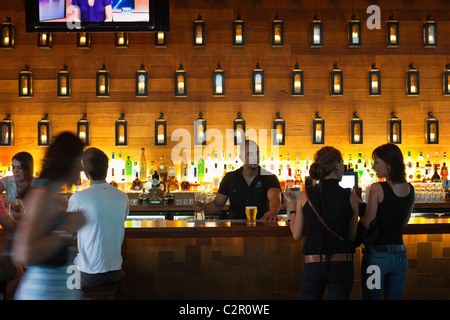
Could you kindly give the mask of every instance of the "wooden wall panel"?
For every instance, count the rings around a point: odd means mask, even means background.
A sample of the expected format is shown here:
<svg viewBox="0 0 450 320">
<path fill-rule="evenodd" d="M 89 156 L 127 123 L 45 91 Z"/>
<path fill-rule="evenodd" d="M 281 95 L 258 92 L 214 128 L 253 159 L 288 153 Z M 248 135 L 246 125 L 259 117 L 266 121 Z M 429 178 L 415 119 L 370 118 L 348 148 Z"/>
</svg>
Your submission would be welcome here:
<svg viewBox="0 0 450 320">
<path fill-rule="evenodd" d="M 351 152 L 354 159 L 359 151 L 370 157 L 373 147 L 387 142 L 387 121 L 391 111 L 396 111 L 403 123 L 403 152 L 411 151 L 415 158 L 420 150 L 432 155 L 449 151 L 450 97 L 442 96 L 442 74 L 446 64 L 450 62 L 450 4 L 442 0 L 392 1 L 341 1 L 319 0 L 309 3 L 297 0 L 262 1 L 242 1 L 234 0 L 214 1 L 200 0 L 192 1 L 170 0 L 171 32 L 167 34 L 167 49 L 155 48 L 153 33 L 131 33 L 129 49 L 114 48 L 114 33 L 93 34 L 91 50 L 79 50 L 76 46 L 76 35 L 67 33 L 54 34 L 52 50 L 37 49 L 37 35 L 25 33 L 25 4 L 21 1 L 0 3 L 0 16 L 11 16 L 16 28 L 16 49 L 0 51 L 0 116 L 10 112 L 15 125 L 16 144 L 11 148 L 0 148 L 0 163 L 8 163 L 15 152 L 28 149 L 40 161 L 45 149 L 37 147 L 36 122 L 47 112 L 53 125 L 53 136 L 66 129 L 74 131 L 82 113 L 86 112 L 91 123 L 92 145 L 107 151 L 122 151 L 122 156 L 139 160 L 141 147 L 146 147 L 147 159 L 158 162 L 161 154 L 167 159 L 178 142 L 169 140 L 167 147 L 154 147 L 154 123 L 160 112 L 164 112 L 169 134 L 180 128 L 187 129 L 193 136 L 193 122 L 201 111 L 208 122 L 208 128 L 217 128 L 225 134 L 240 110 L 248 128 L 257 130 L 270 129 L 276 112 L 280 112 L 286 123 L 286 146 L 279 149 L 280 155 L 289 152 L 292 160 L 298 153 L 303 161 L 320 147 L 312 145 L 312 121 L 317 110 L 325 121 L 325 144 L 337 146 L 347 158 Z M 34 74 L 34 98 L 18 99 L 16 78 L 26 63 Z M 440 122 L 440 144 L 436 146 L 424 144 L 424 124 L 428 111 L 433 111 Z M 68 64 L 72 78 L 72 95 L 70 99 L 59 99 L 56 95 L 56 77 L 63 64 Z M 428 49 L 422 47 L 422 25 L 429 14 L 438 22 L 438 48 Z M 95 74 L 103 63 L 111 73 L 111 97 L 98 99 L 95 94 Z M 347 24 L 353 14 L 362 21 L 362 47 L 353 49 L 347 47 Z M 334 98 L 329 95 L 329 74 L 335 62 L 344 71 L 344 96 Z M 349 124 L 353 111 L 357 111 L 364 124 L 364 144 L 360 146 L 349 145 Z M 385 24 L 391 13 L 400 23 L 400 48 L 387 48 L 385 44 Z M 114 124 L 121 112 L 125 113 L 129 128 L 128 147 L 118 148 L 114 146 Z M 149 97 L 141 98 L 134 97 L 134 76 L 142 62 L 149 72 Z M 305 92 L 303 97 L 291 97 L 290 72 L 297 61 L 305 73 Z M 309 48 L 309 24 L 315 14 L 323 21 L 324 45 L 318 49 Z M 420 97 L 406 97 L 406 72 L 411 61 L 420 72 Z M 382 72 L 382 96 L 373 98 L 368 95 L 368 72 L 373 61 Z M 251 97 L 251 73 L 258 61 L 265 72 L 265 97 Z M 246 47 L 237 49 L 232 46 L 232 24 L 239 12 L 246 24 Z M 226 97 L 218 98 L 212 97 L 212 73 L 219 61 L 225 72 Z M 192 44 L 192 24 L 200 13 L 206 25 L 206 47 L 194 48 Z M 174 98 L 174 73 L 181 62 L 186 70 L 188 97 Z M 277 12 L 284 23 L 284 47 L 271 48 L 271 22 Z M 368 30 L 365 22 L 369 15 L 365 11 L 371 3 L 381 8 L 381 29 Z"/>
</svg>

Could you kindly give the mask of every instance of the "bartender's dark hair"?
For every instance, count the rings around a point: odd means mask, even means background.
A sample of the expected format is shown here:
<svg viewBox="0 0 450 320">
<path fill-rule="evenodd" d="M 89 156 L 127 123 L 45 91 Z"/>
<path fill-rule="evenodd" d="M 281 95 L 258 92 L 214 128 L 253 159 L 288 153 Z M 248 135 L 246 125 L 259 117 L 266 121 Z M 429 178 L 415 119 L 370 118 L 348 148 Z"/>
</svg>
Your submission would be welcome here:
<svg viewBox="0 0 450 320">
<path fill-rule="evenodd" d="M 43 162 L 41 172 L 39 178 L 48 179 L 51 181 L 59 181 L 68 174 L 77 158 L 82 155 L 84 144 L 79 138 L 78 136 L 68 131 L 65 131 L 58 135 L 50 145 L 47 150 Z"/>
<path fill-rule="evenodd" d="M 333 147 L 329 146 L 325 146 L 316 152 L 314 156 L 314 163 L 311 164 L 309 172 L 311 178 L 315 180 L 322 180 L 328 175 L 336 169 L 335 164 L 342 160 L 342 156 L 341 152 L 337 149 Z"/>
<path fill-rule="evenodd" d="M 93 180 L 102 180 L 106 178 L 107 174 L 108 166 L 108 162 L 109 164 L 108 158 L 104 152 L 97 148 L 92 147 L 84 151 L 82 158 L 83 162 L 83 167 L 85 172 L 89 173 L 89 174 Z"/>
<path fill-rule="evenodd" d="M 403 155 L 399 147 L 395 144 L 387 143 L 376 148 L 372 153 L 372 157 L 376 156 L 381 159 L 388 164 L 388 169 L 389 177 L 385 177 L 395 183 L 402 183 L 406 182 L 406 170 Z"/>
</svg>

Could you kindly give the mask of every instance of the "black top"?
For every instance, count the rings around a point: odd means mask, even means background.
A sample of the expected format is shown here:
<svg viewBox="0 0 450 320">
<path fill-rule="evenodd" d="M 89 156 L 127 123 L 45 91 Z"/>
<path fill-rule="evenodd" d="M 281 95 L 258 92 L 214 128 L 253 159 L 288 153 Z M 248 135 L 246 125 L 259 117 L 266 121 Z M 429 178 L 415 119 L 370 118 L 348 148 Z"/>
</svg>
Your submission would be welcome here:
<svg viewBox="0 0 450 320">
<path fill-rule="evenodd" d="M 247 206 L 258 206 L 257 219 L 261 218 L 270 209 L 267 195 L 267 191 L 271 188 L 277 188 L 281 190 L 278 178 L 273 174 L 259 167 L 258 174 L 248 186 L 242 174 L 242 167 L 236 170 L 226 173 L 220 184 L 218 192 L 219 193 L 229 197 L 230 203 L 229 207 L 230 219 L 246 219 L 245 208 Z"/>
<path fill-rule="evenodd" d="M 374 245 L 399 244 L 403 244 L 402 233 L 403 235 L 403 229 L 407 221 L 408 215 L 414 200 L 414 188 L 410 183 L 410 191 L 408 195 L 404 197 L 400 197 L 396 196 L 388 182 L 381 182 L 381 187 L 382 185 L 384 195 L 383 200 L 378 206 L 377 215 L 377 219 L 379 227 L 379 233 Z"/>
<path fill-rule="evenodd" d="M 303 206 L 302 210 L 304 218 L 304 227 L 306 231 L 305 242 L 303 248 L 303 254 L 307 255 L 320 254 L 328 255 L 336 253 L 353 253 L 354 249 L 349 239 L 349 227 L 353 212 L 350 201 L 350 190 L 342 188 L 337 179 L 328 179 L 322 181 L 318 184 L 305 188 L 310 200 L 327 225 L 336 233 L 347 241 L 343 241 L 339 239 L 323 226 L 311 208 L 308 202 Z"/>
</svg>

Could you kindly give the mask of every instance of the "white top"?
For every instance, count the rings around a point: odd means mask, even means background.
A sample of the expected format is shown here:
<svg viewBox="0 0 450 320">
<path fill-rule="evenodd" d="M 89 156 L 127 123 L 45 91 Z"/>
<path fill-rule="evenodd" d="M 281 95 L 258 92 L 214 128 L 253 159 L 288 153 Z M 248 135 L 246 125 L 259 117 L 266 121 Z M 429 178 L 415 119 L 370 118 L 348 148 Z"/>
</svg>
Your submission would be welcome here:
<svg viewBox="0 0 450 320">
<path fill-rule="evenodd" d="M 0 179 L 1 182 L 6 190 L 7 196 L 7 200 L 15 204 L 18 193 L 17 195 L 17 186 L 15 181 L 14 176 L 10 175 L 12 176 L 6 176 Z"/>
<path fill-rule="evenodd" d="M 78 253 L 74 260 L 75 265 L 83 272 L 93 274 L 102 273 L 112 271 L 120 270 L 122 263 L 121 248 L 124 237 L 124 222 L 129 212 L 128 197 L 125 193 L 112 186 L 107 183 L 93 184 L 91 187 L 73 194 L 69 200 L 67 212 L 82 211 L 86 219 L 86 224 L 78 230 L 77 235 L 78 249 Z"/>
</svg>

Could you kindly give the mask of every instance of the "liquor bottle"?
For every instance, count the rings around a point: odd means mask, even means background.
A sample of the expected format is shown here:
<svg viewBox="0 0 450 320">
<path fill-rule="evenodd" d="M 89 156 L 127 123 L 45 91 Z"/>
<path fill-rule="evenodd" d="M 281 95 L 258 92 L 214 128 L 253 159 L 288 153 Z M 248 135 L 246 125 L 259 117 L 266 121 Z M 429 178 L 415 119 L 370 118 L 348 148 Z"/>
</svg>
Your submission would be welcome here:
<svg viewBox="0 0 450 320">
<path fill-rule="evenodd" d="M 431 181 L 434 182 L 439 182 L 441 181 L 441 177 L 440 177 L 438 172 L 439 168 L 438 165 L 434 165 L 434 173 L 432 177 L 431 176 Z"/>
<path fill-rule="evenodd" d="M 122 154 L 123 153 L 119 152 L 119 157 L 116 161 L 116 171 L 115 169 L 116 175 L 116 181 L 121 182 L 126 179 L 125 174 L 125 162 L 122 158 Z"/>
<path fill-rule="evenodd" d="M 422 150 L 421 152 L 420 150 L 419 155 L 418 161 L 419 165 L 419 171 L 420 169 L 422 180 L 425 175 L 425 164 L 426 164 L 422 154 Z"/>
<path fill-rule="evenodd" d="M 407 181 L 414 181 L 414 170 L 413 161 L 411 157 L 411 153 L 412 152 L 408 151 L 408 156 L 406 160 L 406 175 Z"/>
<path fill-rule="evenodd" d="M 132 171 L 132 177 L 135 177 L 137 172 L 138 175 L 139 173 L 139 169 L 138 162 L 136 161 L 133 162 Z"/>
<path fill-rule="evenodd" d="M 222 167 L 221 163 L 218 158 L 218 153 L 219 152 L 215 151 L 214 167 L 215 173 L 214 171 L 214 176 L 218 177 L 222 177 L 223 171 L 222 173 L 223 165 Z"/>
<path fill-rule="evenodd" d="M 286 170 L 288 171 L 287 176 L 285 182 L 285 186 L 286 190 L 292 188 L 293 188 L 295 183 L 294 178 L 292 174 L 292 168 L 290 167 Z"/>
<path fill-rule="evenodd" d="M 164 156 L 161 156 L 160 159 L 160 163 L 157 170 L 158 170 L 160 177 L 160 181 L 162 182 L 166 182 L 168 179 L 168 173 L 167 166 L 164 160 Z"/>
<path fill-rule="evenodd" d="M 138 200 L 139 204 L 144 205 L 148 204 L 148 196 L 146 192 L 146 189 L 144 188 L 142 188 L 142 190 L 140 194 L 139 195 Z"/>
<path fill-rule="evenodd" d="M 283 158 L 282 160 L 282 155 L 279 155 L 278 169 L 277 174 L 276 174 L 279 180 L 280 184 L 281 190 L 284 190 L 286 186 L 286 178 L 287 174 L 285 174 L 284 167 Z"/>
<path fill-rule="evenodd" d="M 194 192 L 199 191 L 200 184 L 198 178 L 197 168 L 194 163 L 194 161 L 191 162 L 195 165 L 193 165 L 193 176 L 191 184 L 190 182 L 189 190 Z"/>
<path fill-rule="evenodd" d="M 416 162 L 415 180 L 417 182 L 421 182 L 422 180 L 422 174 L 420 168 L 419 162 Z"/>
<path fill-rule="evenodd" d="M 206 160 L 204 160 L 204 173 L 203 182 L 209 183 L 207 182 L 212 182 L 212 177 L 214 166 L 213 160 L 211 158 L 211 153 L 209 152 Z"/>
<path fill-rule="evenodd" d="M 130 159 L 130 156 L 127 156 L 127 160 L 125 162 L 125 167 L 126 181 L 130 183 L 132 182 L 132 163 Z"/>
<path fill-rule="evenodd" d="M 448 169 L 446 165 L 446 162 L 443 162 L 443 164 L 441 172 L 441 176 L 443 181 L 447 180 L 448 178 Z"/>
<path fill-rule="evenodd" d="M 230 172 L 235 170 L 232 159 L 232 155 L 233 154 L 229 153 L 227 167 L 227 171 L 231 171 Z"/>
<path fill-rule="evenodd" d="M 122 168 L 122 174 L 120 176 L 120 180 L 118 182 L 118 187 L 120 191 L 126 192 L 127 188 L 127 184 L 126 177 L 125 168 Z"/>
<path fill-rule="evenodd" d="M 156 169 L 154 173 L 152 176 L 152 187 L 157 188 L 161 187 L 160 186 L 160 181 L 161 183 L 160 176 L 157 171 Z"/>
<path fill-rule="evenodd" d="M 347 167 L 347 170 L 352 171 L 354 170 L 353 162 L 352 161 L 352 157 L 350 153 L 349 155 Z"/>
<path fill-rule="evenodd" d="M 431 181 L 432 173 L 432 166 L 430 160 L 427 160 L 425 167 L 425 175 L 423 179 L 423 182 L 427 182 Z M 429 155 L 427 153 L 427 159 L 429 159 Z"/>
<path fill-rule="evenodd" d="M 139 172 L 140 178 L 141 180 L 146 179 L 147 168 L 145 156 L 145 148 L 141 148 L 142 152 L 141 151 L 140 166 L 139 165 L 140 170 Z"/>
<path fill-rule="evenodd" d="M 274 174 L 276 174 L 275 162 L 274 159 L 273 153 L 272 151 L 269 163 L 269 171 Z"/>
<path fill-rule="evenodd" d="M 219 170 L 217 161 L 216 163 L 215 161 L 214 166 L 214 170 L 213 174 L 212 183 L 213 192 L 217 192 L 219 188 L 220 182 L 220 180 L 222 176 L 221 170 Z"/>
<path fill-rule="evenodd" d="M 136 171 L 135 178 L 132 183 L 131 190 L 132 191 L 139 191 L 143 189 L 142 183 L 139 178 L 139 173 L 137 172 Z"/>
<path fill-rule="evenodd" d="M 361 152 L 358 152 L 358 157 L 357 164 L 358 168 L 357 170 L 360 180 L 361 178 L 361 177 L 364 171 L 364 168 L 362 160 L 362 156 Z"/>
<path fill-rule="evenodd" d="M 115 187 L 118 187 L 118 185 L 116 181 L 115 180 L 115 168 L 112 168 L 111 171 L 111 182 L 110 180 L 109 184 Z"/>
<path fill-rule="evenodd" d="M 113 180 L 112 173 L 113 169 L 115 169 L 116 165 L 115 153 L 113 152 L 112 151 L 110 162 L 109 160 L 107 175 L 107 181 L 108 183 L 112 181 Z"/>
<path fill-rule="evenodd" d="M 188 176 L 187 167 L 183 165 L 181 169 L 182 170 L 181 177 L 181 182 L 180 187 L 181 191 L 189 191 L 189 186 L 190 184 L 188 180 Z"/>
<path fill-rule="evenodd" d="M 197 164 L 198 179 L 201 184 L 202 182 L 204 177 L 205 169 L 205 163 L 201 155 Z"/>
<path fill-rule="evenodd" d="M 169 181 L 174 182 L 176 181 L 176 167 L 173 162 L 172 160 L 171 163 L 169 167 L 168 173 L 168 177 Z"/>
</svg>

